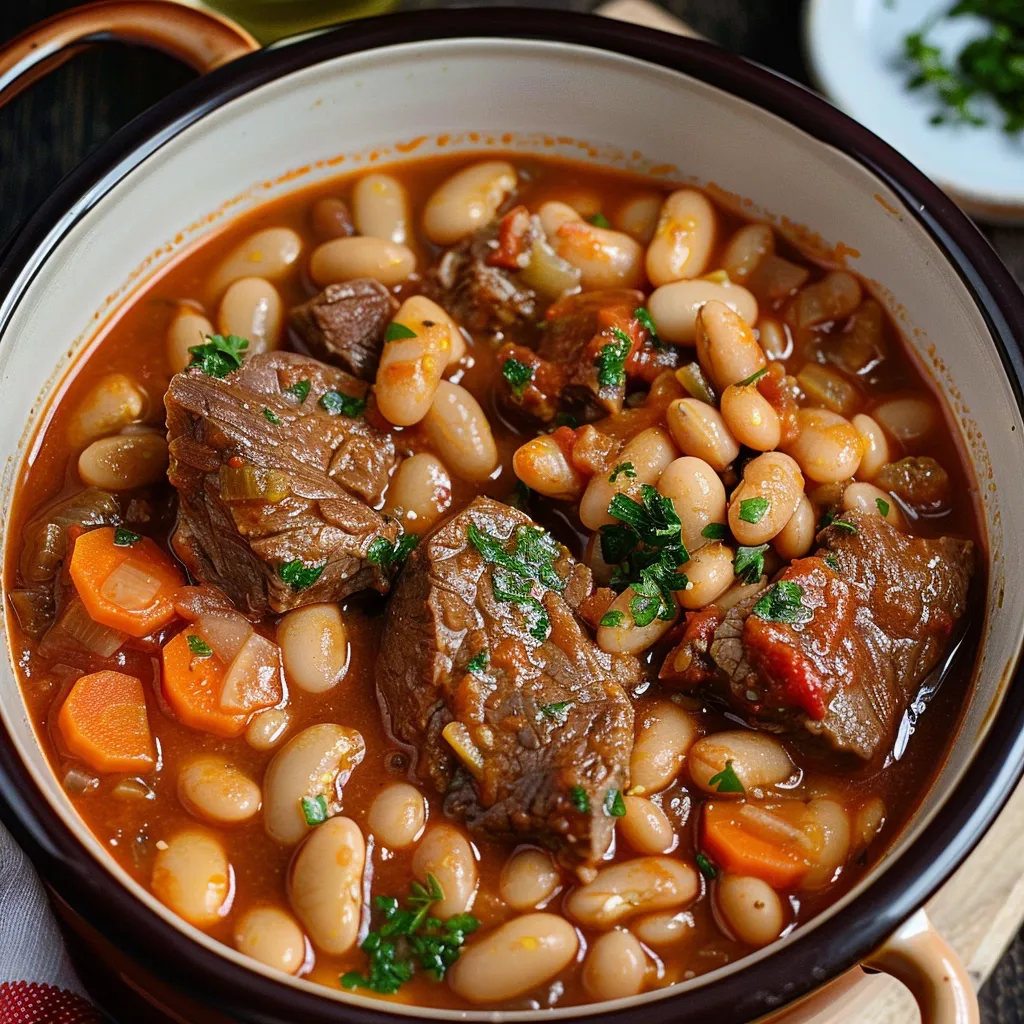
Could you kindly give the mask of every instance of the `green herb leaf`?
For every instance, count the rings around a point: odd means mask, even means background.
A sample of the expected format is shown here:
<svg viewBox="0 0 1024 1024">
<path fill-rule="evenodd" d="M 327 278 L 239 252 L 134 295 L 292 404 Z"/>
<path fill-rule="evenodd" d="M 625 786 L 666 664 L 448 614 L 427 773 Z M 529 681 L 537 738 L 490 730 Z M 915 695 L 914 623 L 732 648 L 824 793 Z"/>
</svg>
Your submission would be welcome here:
<svg viewBox="0 0 1024 1024">
<path fill-rule="evenodd" d="M 187 636 L 187 642 L 190 653 L 196 658 L 208 658 L 212 656 L 213 652 L 209 644 L 199 636 L 191 634 Z"/>
<path fill-rule="evenodd" d="M 385 342 L 389 342 L 417 337 L 416 332 L 412 330 L 407 326 L 396 321 L 392 321 L 387 327 L 384 338 Z"/>
<path fill-rule="evenodd" d="M 328 819 L 328 804 L 325 796 L 319 794 L 316 798 L 302 797 L 300 801 L 301 808 L 306 824 L 311 827 L 321 824 Z"/>
<path fill-rule="evenodd" d="M 402 566 L 410 553 L 415 549 L 420 539 L 417 534 L 407 533 L 401 536 L 393 546 L 387 538 L 382 536 L 377 538 L 372 542 L 367 551 L 368 560 L 386 570 L 394 567 L 398 568 Z"/>
<path fill-rule="evenodd" d="M 540 706 L 539 711 L 548 718 L 560 718 L 564 712 L 573 706 L 574 701 L 561 701 Z"/>
<path fill-rule="evenodd" d="M 833 554 L 829 553 L 824 556 L 823 560 L 830 568 L 839 573 L 841 566 L 837 558 Z"/>
<path fill-rule="evenodd" d="M 356 418 L 362 415 L 366 407 L 366 400 L 334 390 L 329 390 L 322 395 L 318 401 L 318 405 L 331 415 L 342 415 L 352 418 Z"/>
<path fill-rule="evenodd" d="M 115 546 L 122 547 L 129 547 L 142 539 L 140 535 L 128 529 L 121 527 L 116 527 L 114 533 L 113 542 Z"/>
<path fill-rule="evenodd" d="M 770 501 L 766 498 L 759 496 L 753 498 L 742 500 L 740 504 L 739 520 L 751 524 L 758 524 L 770 507 Z"/>
<path fill-rule="evenodd" d="M 752 385 L 769 372 L 766 367 L 757 371 L 746 378 L 738 382 L 736 386 L 741 387 Z"/>
<path fill-rule="evenodd" d="M 467 664 L 467 670 L 472 673 L 479 675 L 486 671 L 489 664 L 489 652 L 486 648 L 482 648 Z"/>
<path fill-rule="evenodd" d="M 281 422 L 280 418 L 267 406 L 263 411 L 264 417 L 271 423 L 278 426 Z"/>
<path fill-rule="evenodd" d="M 662 343 L 657 330 L 656 326 L 650 313 L 645 307 L 639 307 L 634 310 L 633 316 L 650 334 L 652 342 L 658 345 Z"/>
<path fill-rule="evenodd" d="M 588 794 L 582 786 L 573 786 L 569 791 L 569 799 L 576 810 L 583 814 L 588 814 L 591 808 Z"/>
<path fill-rule="evenodd" d="M 739 580 L 746 584 L 756 583 L 764 575 L 764 554 L 770 546 L 766 543 L 758 546 L 738 546 L 733 563 L 734 573 Z"/>
<path fill-rule="evenodd" d="M 858 531 L 855 525 L 843 519 L 836 517 L 829 513 L 823 521 L 825 526 L 830 526 L 851 534 L 856 534 Z"/>
<path fill-rule="evenodd" d="M 192 357 L 187 369 L 197 368 L 206 375 L 221 379 L 242 365 L 242 354 L 249 346 L 249 340 L 233 335 L 224 336 L 216 334 L 206 336 L 206 343 L 196 346 L 190 347 L 188 351 Z"/>
<path fill-rule="evenodd" d="M 766 621 L 793 624 L 805 623 L 813 619 L 813 611 L 802 603 L 803 587 L 791 581 L 782 580 L 774 584 L 755 604 L 752 610 L 753 614 Z"/>
<path fill-rule="evenodd" d="M 890 510 L 890 503 L 882 498 L 876 498 L 875 502 L 879 512 L 882 517 L 888 517 Z"/>
<path fill-rule="evenodd" d="M 327 564 L 316 566 L 308 566 L 299 559 L 295 560 L 279 565 L 277 571 L 279 578 L 296 592 L 300 592 L 312 586 L 319 579 Z"/>
<path fill-rule="evenodd" d="M 636 479 L 637 473 L 633 463 L 628 461 L 619 464 L 613 469 L 609 477 L 609 482 L 614 483 L 620 475 L 624 476 L 628 479 Z"/>
<path fill-rule="evenodd" d="M 745 794 L 745 788 L 734 770 L 732 760 L 727 760 L 724 769 L 710 778 L 709 785 L 714 787 L 718 793 L 736 793 Z"/>
<path fill-rule="evenodd" d="M 624 817 L 626 813 L 626 809 L 621 792 L 617 789 L 612 789 L 608 791 L 605 802 L 605 809 L 607 814 L 613 817 L 619 818 Z"/>
<path fill-rule="evenodd" d="M 502 366 L 502 376 L 509 385 L 514 396 L 517 400 L 521 400 L 525 390 L 532 380 L 534 375 L 533 369 L 525 363 L 513 358 L 508 358 Z"/>
<path fill-rule="evenodd" d="M 716 879 L 718 875 L 718 870 L 706 855 L 698 852 L 695 858 L 696 864 L 700 872 L 707 880 L 712 881 Z"/>
<path fill-rule="evenodd" d="M 627 618 L 622 611 L 614 610 L 610 610 L 603 615 L 600 621 L 600 626 L 611 628 L 619 628 Z"/>
<path fill-rule="evenodd" d="M 588 218 L 589 223 L 595 226 L 603 229 L 607 229 L 611 228 L 611 222 L 600 212 L 598 212 Z"/>
<path fill-rule="evenodd" d="M 721 523 L 710 523 L 701 530 L 701 536 L 709 540 L 718 541 L 724 540 L 727 534 L 727 528 L 725 524 Z"/>
<path fill-rule="evenodd" d="M 289 395 L 295 398 L 299 404 L 304 403 L 310 392 L 311 388 L 311 384 L 309 380 L 301 380 L 285 389 L 281 393 Z"/>
<path fill-rule="evenodd" d="M 623 388 L 626 383 L 625 362 L 630 352 L 632 345 L 632 340 L 621 328 L 613 327 L 611 333 L 615 340 L 603 346 L 595 361 L 598 372 L 598 383 L 600 388 Z"/>
</svg>

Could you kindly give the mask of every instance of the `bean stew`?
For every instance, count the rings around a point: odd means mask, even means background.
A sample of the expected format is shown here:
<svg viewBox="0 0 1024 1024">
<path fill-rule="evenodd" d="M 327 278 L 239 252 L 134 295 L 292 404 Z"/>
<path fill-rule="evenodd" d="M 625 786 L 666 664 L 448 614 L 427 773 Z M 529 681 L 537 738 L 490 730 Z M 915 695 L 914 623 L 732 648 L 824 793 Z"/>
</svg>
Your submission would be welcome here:
<svg viewBox="0 0 1024 1024">
<path fill-rule="evenodd" d="M 986 562 L 974 477 L 937 392 L 863 279 L 802 253 L 767 224 L 743 221 L 697 189 L 522 154 L 425 159 L 329 182 L 260 207 L 186 253 L 124 307 L 64 387 L 19 484 L 5 566 L 13 647 L 27 704 L 53 767 L 81 816 L 119 864 L 181 918 L 267 967 L 361 994 L 430 1007 L 535 1009 L 617 999 L 681 982 L 736 960 L 801 926 L 864 877 L 911 818 L 948 749 L 969 691 L 969 651 L 975 651 Z"/>
</svg>

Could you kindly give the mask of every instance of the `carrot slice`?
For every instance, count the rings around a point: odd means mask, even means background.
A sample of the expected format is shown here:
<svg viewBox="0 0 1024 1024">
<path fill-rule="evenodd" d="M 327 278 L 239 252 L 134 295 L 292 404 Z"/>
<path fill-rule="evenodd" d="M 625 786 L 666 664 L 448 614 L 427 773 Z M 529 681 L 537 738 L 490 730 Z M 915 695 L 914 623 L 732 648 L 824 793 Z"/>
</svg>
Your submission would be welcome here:
<svg viewBox="0 0 1024 1024">
<path fill-rule="evenodd" d="M 705 805 L 703 817 L 703 846 L 709 857 L 726 872 L 760 878 L 775 889 L 785 890 L 794 887 L 808 870 L 808 864 L 802 852 L 795 844 L 784 839 L 774 842 L 753 833 L 748 824 L 738 812 L 742 804 L 733 802 L 716 802 Z"/>
<path fill-rule="evenodd" d="M 86 609 L 95 621 L 137 637 L 146 636 L 170 622 L 176 614 L 171 596 L 183 583 L 182 576 L 170 558 L 152 540 L 112 527 L 102 527 L 84 533 L 75 541 L 70 562 L 70 576 Z"/>
<path fill-rule="evenodd" d="M 202 651 L 206 641 L 196 628 L 192 626 L 176 636 L 162 648 L 164 697 L 176 715 L 188 727 L 226 737 L 236 737 L 245 730 L 248 714 L 231 714 L 221 709 L 220 702 L 227 666 L 212 652 L 196 654 L 193 647 Z M 190 647 L 189 637 L 194 638 Z"/>
<path fill-rule="evenodd" d="M 155 750 L 149 726 L 143 686 L 138 678 L 118 672 L 106 670 L 83 676 L 76 681 L 58 714 L 57 724 L 65 744 L 71 753 L 98 772 L 150 772 L 155 766 Z"/>
</svg>

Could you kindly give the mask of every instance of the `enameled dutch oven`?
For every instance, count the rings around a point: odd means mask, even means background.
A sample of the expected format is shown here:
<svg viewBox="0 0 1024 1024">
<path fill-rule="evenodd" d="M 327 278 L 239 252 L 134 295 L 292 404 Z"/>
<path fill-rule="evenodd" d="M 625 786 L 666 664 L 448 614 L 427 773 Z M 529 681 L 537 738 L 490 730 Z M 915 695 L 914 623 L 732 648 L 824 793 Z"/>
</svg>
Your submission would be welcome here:
<svg viewBox="0 0 1024 1024">
<path fill-rule="evenodd" d="M 928 1024 L 960 1024 L 977 1019 L 976 1001 L 964 971 L 918 909 L 964 859 L 1008 797 L 1024 766 L 1024 680 L 1016 676 L 1024 624 L 1024 425 L 1022 417 L 1024 298 L 985 241 L 949 199 L 886 144 L 801 87 L 706 44 L 593 17 L 516 9 L 433 11 L 374 19 L 266 52 L 232 24 L 161 0 L 94 4 L 42 25 L 0 51 L 0 103 L 82 46 L 112 38 L 154 45 L 208 73 L 125 128 L 64 181 L 9 246 L 0 265 L 0 507 L 6 507 L 50 401 L 59 395 L 62 378 L 120 305 L 186 249 L 258 203 L 347 170 L 443 152 L 494 150 L 539 151 L 700 184 L 748 214 L 771 219 L 799 245 L 830 254 L 871 280 L 944 394 L 974 468 L 988 537 L 990 568 L 982 649 L 962 652 L 960 672 L 975 664 L 974 697 L 932 789 L 888 856 L 842 901 L 774 945 L 735 964 L 666 990 L 592 1008 L 545 1011 L 545 1017 L 645 1024 L 666 1021 L 808 1021 L 827 1003 L 835 1010 L 863 975 L 858 963 L 897 975 L 913 989 Z M 0 667 L 0 813 L 30 855 L 68 921 L 154 1004 L 189 1022 L 398 1024 L 401 1020 L 531 1020 L 537 1013 L 450 1013 L 375 1002 L 272 973 L 182 923 L 124 874 L 82 824 L 47 765 L 24 709 L 8 656 Z"/>
</svg>

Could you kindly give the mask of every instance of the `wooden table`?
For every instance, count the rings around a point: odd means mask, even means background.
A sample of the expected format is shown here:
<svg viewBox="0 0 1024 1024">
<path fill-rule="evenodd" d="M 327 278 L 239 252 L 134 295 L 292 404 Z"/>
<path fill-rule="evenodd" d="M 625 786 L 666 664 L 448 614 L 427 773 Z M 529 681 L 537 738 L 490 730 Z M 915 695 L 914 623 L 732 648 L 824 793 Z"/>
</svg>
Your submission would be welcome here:
<svg viewBox="0 0 1024 1024">
<path fill-rule="evenodd" d="M 189 71 L 159 55 L 123 47 L 84 53 L 0 112 L 0 244 L 71 168 L 117 128 L 192 77 Z M 1005 812 L 963 868 L 928 907 L 933 919 L 956 947 L 979 984 L 995 970 L 981 994 L 985 1024 L 1018 1024 L 1024 1020 L 1024 939 L 1014 939 L 1024 914 L 1024 790 L 1018 791 Z M 800 48 L 801 4 L 793 0 L 664 0 L 663 6 L 705 36 L 797 80 L 808 82 Z M 910 1024 L 918 1019 L 908 994 L 899 984 L 881 976 L 872 978 L 856 1004 L 834 1007 L 834 1023 L 855 1021 L 873 1024 Z M 41 19 L 73 5 L 67 0 L 0 0 L 0 42 Z M 101 999 L 124 1024 L 156 1024 L 150 1012 L 144 1011 L 98 966 L 83 971 Z M 994 228 L 985 232 L 1018 279 L 1024 283 L 1024 229 Z M 532 5 L 590 10 L 598 0 L 533 0 Z M 443 6 L 447 0 L 422 0 L 414 6 Z"/>
</svg>

